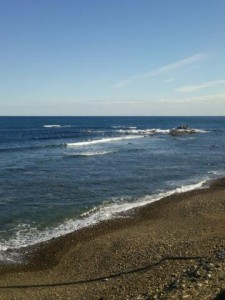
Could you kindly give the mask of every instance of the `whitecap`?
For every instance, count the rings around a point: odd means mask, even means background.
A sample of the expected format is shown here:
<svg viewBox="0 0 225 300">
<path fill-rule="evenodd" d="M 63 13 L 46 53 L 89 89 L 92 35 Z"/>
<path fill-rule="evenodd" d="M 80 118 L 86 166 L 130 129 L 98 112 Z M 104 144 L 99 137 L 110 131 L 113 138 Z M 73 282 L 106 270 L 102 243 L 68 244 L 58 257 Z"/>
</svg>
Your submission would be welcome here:
<svg viewBox="0 0 225 300">
<path fill-rule="evenodd" d="M 86 152 L 70 153 L 66 153 L 65 155 L 69 157 L 84 157 L 97 156 L 101 156 L 103 155 L 115 153 L 115 151 L 98 151 L 94 152 Z"/>
<path fill-rule="evenodd" d="M 122 136 L 124 137 L 119 137 L 107 138 L 92 140 L 80 142 L 72 143 L 66 143 L 67 147 L 72 147 L 83 146 L 95 144 L 104 143 L 117 142 L 115 141 L 127 140 L 139 138 L 141 138 L 144 136 Z"/>
<path fill-rule="evenodd" d="M 44 128 L 67 128 L 72 126 L 70 125 L 63 125 L 55 124 L 52 124 L 48 125 L 43 125 Z"/>
<path fill-rule="evenodd" d="M 51 125 L 43 125 L 43 127 L 48 128 L 59 128 L 62 126 L 57 124 L 53 124 Z"/>
</svg>

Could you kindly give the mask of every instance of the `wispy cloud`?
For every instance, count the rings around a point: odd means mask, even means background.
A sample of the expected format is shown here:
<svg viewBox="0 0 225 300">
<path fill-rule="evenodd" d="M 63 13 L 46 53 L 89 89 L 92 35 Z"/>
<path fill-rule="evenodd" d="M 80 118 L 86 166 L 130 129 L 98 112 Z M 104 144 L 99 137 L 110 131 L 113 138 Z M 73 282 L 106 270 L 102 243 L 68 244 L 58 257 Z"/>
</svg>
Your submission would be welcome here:
<svg viewBox="0 0 225 300">
<path fill-rule="evenodd" d="M 225 102 L 225 93 L 221 93 L 219 94 L 215 94 L 203 96 L 194 97 L 182 98 L 164 98 L 160 100 L 160 103 L 167 104 L 182 104 L 189 103 L 187 104 L 194 103 L 203 103 L 210 102 L 215 103 L 221 101 Z"/>
<path fill-rule="evenodd" d="M 204 53 L 200 53 L 192 56 L 187 57 L 181 60 L 175 62 L 171 64 L 169 64 L 159 68 L 146 73 L 140 74 L 135 76 L 134 78 L 139 79 L 145 79 L 150 77 L 159 75 L 163 74 L 179 69 L 183 67 L 205 59 L 208 57 L 208 54 Z"/>
<path fill-rule="evenodd" d="M 133 105 L 148 104 L 149 101 L 141 100 L 134 100 L 136 99 L 132 100 L 121 99 L 117 100 L 103 101 L 93 101 L 89 102 L 89 104 L 94 105 L 105 105 L 109 106 L 120 105 Z"/>
<path fill-rule="evenodd" d="M 88 102 L 89 104 L 94 105 L 106 106 L 125 105 L 131 105 L 138 106 L 143 105 L 145 108 L 145 106 L 158 105 L 162 106 L 162 104 L 169 105 L 177 105 L 188 104 L 209 103 L 211 102 L 213 104 L 223 102 L 225 103 L 225 92 L 223 92 L 223 93 L 190 97 L 185 97 L 181 98 L 173 97 L 169 98 L 165 97 L 154 98 L 156 97 L 149 98 L 149 97 L 140 98 L 138 97 L 131 99 L 116 99 L 97 101 L 92 101 Z"/>
<path fill-rule="evenodd" d="M 163 74 L 169 73 L 178 69 L 180 69 L 186 66 L 206 59 L 209 55 L 205 53 L 200 53 L 193 55 L 177 61 L 171 64 L 165 65 L 161 67 L 145 73 L 138 74 L 127 79 L 118 82 L 118 83 L 114 85 L 114 88 L 118 88 L 126 86 L 136 81 L 141 80 L 147 79 L 151 77 L 157 76 Z"/>
<path fill-rule="evenodd" d="M 223 80 L 212 81 L 203 83 L 199 85 L 185 86 L 175 89 L 175 91 L 182 93 L 188 93 L 193 92 L 204 89 L 211 87 L 217 86 L 220 85 L 225 84 L 225 79 L 221 79 Z"/>
<path fill-rule="evenodd" d="M 175 81 L 175 78 L 168 78 L 164 80 L 163 79 L 163 83 L 170 83 Z"/>
<path fill-rule="evenodd" d="M 129 80 L 123 80 L 114 85 L 114 88 L 120 88 L 128 85 L 132 82 Z"/>
</svg>

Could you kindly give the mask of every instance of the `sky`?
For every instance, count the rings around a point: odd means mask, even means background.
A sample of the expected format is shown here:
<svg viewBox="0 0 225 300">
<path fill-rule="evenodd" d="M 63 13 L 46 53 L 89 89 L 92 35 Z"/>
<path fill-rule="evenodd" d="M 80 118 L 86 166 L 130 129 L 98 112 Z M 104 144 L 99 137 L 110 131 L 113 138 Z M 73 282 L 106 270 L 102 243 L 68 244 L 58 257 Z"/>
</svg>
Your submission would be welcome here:
<svg viewBox="0 0 225 300">
<path fill-rule="evenodd" d="M 214 115 L 225 116 L 225 0 L 220 0 L 160 0 L 8 0 L 0 0 L 0 115 L 27 115 L 98 116 L 102 115 L 129 116 Z"/>
</svg>

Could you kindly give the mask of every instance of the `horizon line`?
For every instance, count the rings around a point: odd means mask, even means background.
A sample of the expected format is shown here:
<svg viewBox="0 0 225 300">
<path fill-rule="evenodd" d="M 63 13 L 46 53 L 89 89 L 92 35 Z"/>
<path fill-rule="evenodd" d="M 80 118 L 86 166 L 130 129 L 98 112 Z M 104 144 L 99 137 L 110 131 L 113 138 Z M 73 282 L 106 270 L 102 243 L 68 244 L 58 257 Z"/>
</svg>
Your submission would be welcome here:
<svg viewBox="0 0 225 300">
<path fill-rule="evenodd" d="M 60 118 L 67 117 L 83 117 L 81 118 L 90 117 L 119 117 L 117 118 L 124 117 L 225 117 L 225 115 L 0 115 L 0 118 L 11 117 L 32 117 L 36 118 L 41 117 L 45 117 L 52 118 L 56 117 Z"/>
</svg>

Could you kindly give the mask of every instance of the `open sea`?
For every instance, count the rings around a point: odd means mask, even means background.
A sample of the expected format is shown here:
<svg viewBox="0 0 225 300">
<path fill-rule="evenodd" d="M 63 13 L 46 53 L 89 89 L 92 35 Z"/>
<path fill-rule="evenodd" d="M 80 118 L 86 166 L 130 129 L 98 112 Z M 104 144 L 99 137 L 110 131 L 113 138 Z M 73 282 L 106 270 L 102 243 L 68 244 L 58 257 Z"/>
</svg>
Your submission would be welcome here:
<svg viewBox="0 0 225 300">
<path fill-rule="evenodd" d="M 128 210 L 160 199 L 164 196 L 201 187 L 208 180 L 217 178 L 225 175 L 225 117 L 0 117 L 0 262 L 20 261 L 17 250 L 22 247 L 35 244 L 73 231 L 78 229 L 116 216 L 120 213 Z M 172 136 L 169 130 L 185 124 L 194 129 L 195 133 Z"/>
</svg>

